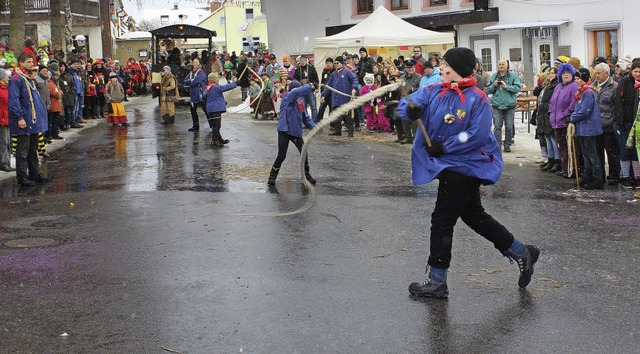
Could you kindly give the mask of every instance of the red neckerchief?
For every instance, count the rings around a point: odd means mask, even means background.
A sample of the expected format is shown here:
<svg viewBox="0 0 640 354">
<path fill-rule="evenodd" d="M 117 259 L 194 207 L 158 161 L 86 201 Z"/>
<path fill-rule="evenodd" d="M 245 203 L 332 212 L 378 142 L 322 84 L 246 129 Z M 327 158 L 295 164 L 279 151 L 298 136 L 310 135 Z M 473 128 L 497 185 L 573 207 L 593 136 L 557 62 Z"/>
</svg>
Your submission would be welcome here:
<svg viewBox="0 0 640 354">
<path fill-rule="evenodd" d="M 591 89 L 591 84 L 589 81 L 582 86 L 578 88 L 578 92 L 577 90 L 575 97 L 577 101 L 578 100 L 582 97 L 582 92 L 584 92 Z"/>
<path fill-rule="evenodd" d="M 217 84 L 214 83 L 210 84 L 206 89 L 207 94 L 213 86 Z"/>
<path fill-rule="evenodd" d="M 443 83 L 443 89 L 440 95 L 441 98 L 450 90 L 456 91 L 460 97 L 460 101 L 463 103 L 466 102 L 466 98 L 459 87 L 465 88 L 466 87 L 477 86 L 477 80 L 471 75 L 457 82 L 453 82 Z"/>
<path fill-rule="evenodd" d="M 640 81 L 636 80 L 635 79 L 634 89 L 638 90 L 637 89 L 640 87 Z"/>
<path fill-rule="evenodd" d="M 35 78 L 32 71 L 28 71 L 21 66 L 20 66 L 16 69 L 20 71 L 18 73 L 23 76 L 25 76 L 30 79 L 33 80 L 35 80 Z"/>
</svg>

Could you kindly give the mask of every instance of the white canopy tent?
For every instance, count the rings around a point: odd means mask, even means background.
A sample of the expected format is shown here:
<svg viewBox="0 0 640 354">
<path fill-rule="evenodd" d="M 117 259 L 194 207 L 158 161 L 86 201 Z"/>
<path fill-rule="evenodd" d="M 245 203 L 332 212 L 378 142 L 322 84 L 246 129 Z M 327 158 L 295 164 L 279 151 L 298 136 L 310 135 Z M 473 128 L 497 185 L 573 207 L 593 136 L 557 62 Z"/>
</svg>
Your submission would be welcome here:
<svg viewBox="0 0 640 354">
<path fill-rule="evenodd" d="M 360 47 L 373 48 L 384 48 L 384 52 L 380 49 L 379 54 L 385 56 L 385 54 L 397 53 L 402 46 L 422 46 L 425 54 L 431 51 L 442 52 L 454 46 L 454 34 L 450 32 L 445 33 L 427 30 L 411 24 L 398 17 L 381 5 L 365 19 L 351 28 L 332 36 L 316 38 L 314 42 L 314 55 L 315 65 L 320 68 L 324 67 L 324 60 L 328 57 L 336 57 L 345 51 L 357 54 Z"/>
</svg>

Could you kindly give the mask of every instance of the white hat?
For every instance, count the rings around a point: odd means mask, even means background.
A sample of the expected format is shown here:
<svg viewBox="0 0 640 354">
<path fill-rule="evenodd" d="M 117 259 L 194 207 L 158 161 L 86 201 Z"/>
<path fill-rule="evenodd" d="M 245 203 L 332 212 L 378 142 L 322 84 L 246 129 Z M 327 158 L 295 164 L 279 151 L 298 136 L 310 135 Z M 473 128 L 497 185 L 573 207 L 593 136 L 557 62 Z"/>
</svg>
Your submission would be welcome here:
<svg viewBox="0 0 640 354">
<path fill-rule="evenodd" d="M 616 64 L 619 67 L 623 70 L 625 70 L 629 68 L 631 66 L 632 60 L 631 58 L 627 56 L 628 57 L 623 57 L 619 58 Z"/>
<path fill-rule="evenodd" d="M 374 74 L 372 73 L 368 73 L 364 75 L 363 81 L 366 83 L 367 80 L 370 79 L 372 83 L 375 82 Z"/>
</svg>

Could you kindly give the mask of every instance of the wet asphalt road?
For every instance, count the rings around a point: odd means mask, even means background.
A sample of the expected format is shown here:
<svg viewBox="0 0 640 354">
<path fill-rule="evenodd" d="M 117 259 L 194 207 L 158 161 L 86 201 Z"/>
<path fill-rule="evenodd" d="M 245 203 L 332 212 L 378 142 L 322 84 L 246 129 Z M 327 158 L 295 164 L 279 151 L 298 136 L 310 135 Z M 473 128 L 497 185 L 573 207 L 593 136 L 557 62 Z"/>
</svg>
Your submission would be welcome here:
<svg viewBox="0 0 640 354">
<path fill-rule="evenodd" d="M 531 286 L 522 292 L 517 286 L 518 268 L 462 223 L 457 224 L 449 281 L 450 297 L 447 301 L 411 299 L 406 288 L 410 282 L 422 279 L 428 248 L 429 217 L 435 201 L 436 183 L 414 188 L 410 182 L 409 148 L 364 135 L 352 139 L 321 136 L 310 148 L 311 173 L 318 179 L 316 205 L 304 214 L 287 217 L 247 217 L 241 213 L 291 211 L 304 204 L 307 195 L 297 174 L 298 153 L 292 145 L 275 189 L 266 188 L 266 179 L 277 150 L 275 122 L 251 120 L 246 114 L 225 115 L 222 132 L 232 142 L 221 151 L 209 147 L 210 133 L 202 116 L 203 129 L 196 134 L 186 132 L 190 124 L 188 109 L 180 107 L 176 126 L 160 126 L 157 107 L 151 98 L 135 98 L 126 106 L 132 127 L 125 129 L 101 125 L 82 131 L 79 140 L 54 152 L 42 169 L 52 180 L 51 184 L 19 190 L 12 178 L 1 181 L 0 243 L 17 238 L 51 238 L 60 244 L 51 247 L 24 249 L 0 248 L 0 353 L 163 353 L 161 346 L 186 353 L 372 353 L 508 353 L 512 352 L 635 353 L 640 348 L 638 251 L 640 247 L 640 212 L 631 192 L 616 188 L 589 193 L 574 191 L 569 181 L 539 171 L 532 162 L 511 157 L 497 186 L 483 188 L 485 208 L 521 239 L 543 249 Z"/>
</svg>

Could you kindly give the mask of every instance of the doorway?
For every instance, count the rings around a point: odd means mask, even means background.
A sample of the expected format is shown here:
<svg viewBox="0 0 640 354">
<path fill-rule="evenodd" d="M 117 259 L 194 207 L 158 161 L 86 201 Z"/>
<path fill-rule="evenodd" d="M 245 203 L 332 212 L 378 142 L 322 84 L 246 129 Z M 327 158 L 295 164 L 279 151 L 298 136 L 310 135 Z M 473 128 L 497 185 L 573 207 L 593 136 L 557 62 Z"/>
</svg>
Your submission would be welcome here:
<svg viewBox="0 0 640 354">
<path fill-rule="evenodd" d="M 477 57 L 481 60 L 483 67 L 483 71 L 491 75 L 496 71 L 498 57 L 496 49 L 496 40 L 492 39 L 485 39 L 481 40 L 476 40 L 474 43 L 474 51 Z"/>
</svg>

